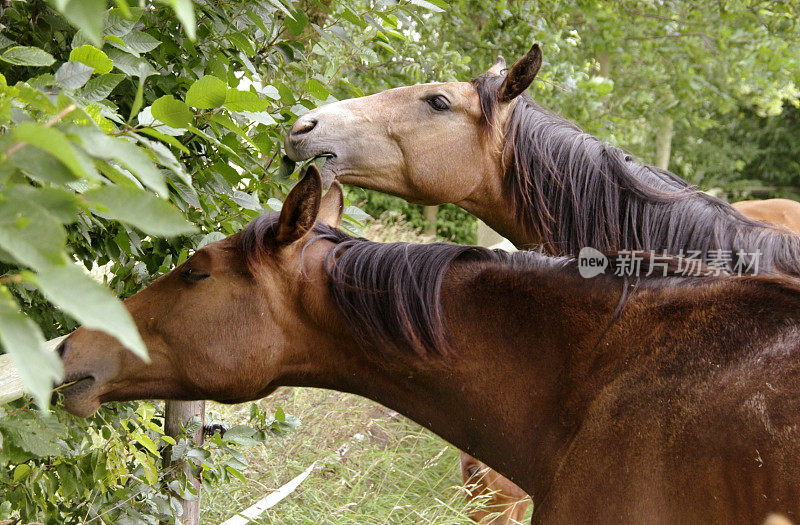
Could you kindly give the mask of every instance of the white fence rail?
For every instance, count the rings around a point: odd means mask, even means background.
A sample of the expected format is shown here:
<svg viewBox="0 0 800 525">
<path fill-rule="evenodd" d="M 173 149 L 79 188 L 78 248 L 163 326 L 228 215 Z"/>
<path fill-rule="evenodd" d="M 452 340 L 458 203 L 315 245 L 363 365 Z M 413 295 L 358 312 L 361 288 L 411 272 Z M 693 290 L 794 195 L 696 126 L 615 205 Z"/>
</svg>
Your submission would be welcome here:
<svg viewBox="0 0 800 525">
<path fill-rule="evenodd" d="M 9 354 L 0 355 L 0 405 L 13 401 L 22 397 L 25 393 L 24 386 L 18 372 L 12 363 Z M 54 351 L 57 346 L 66 336 L 61 336 L 45 342 L 49 349 Z"/>
</svg>

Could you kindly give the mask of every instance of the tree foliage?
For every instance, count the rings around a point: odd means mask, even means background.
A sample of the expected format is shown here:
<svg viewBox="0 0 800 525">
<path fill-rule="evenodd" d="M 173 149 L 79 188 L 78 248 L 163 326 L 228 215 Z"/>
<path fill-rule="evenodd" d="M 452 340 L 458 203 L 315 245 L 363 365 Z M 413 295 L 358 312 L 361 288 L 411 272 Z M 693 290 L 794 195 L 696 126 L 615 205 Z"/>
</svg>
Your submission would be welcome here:
<svg viewBox="0 0 800 525">
<path fill-rule="evenodd" d="M 126 298 L 187 258 L 194 248 L 238 231 L 257 214 L 280 208 L 280 199 L 292 184 L 292 166 L 282 162 L 282 142 L 287 125 L 303 113 L 332 98 L 333 85 L 348 86 L 340 73 L 355 56 L 387 49 L 406 38 L 397 28 L 412 25 L 422 13 L 440 9 L 441 1 L 389 1 L 358 6 L 335 1 L 247 0 L 153 1 L 35 0 L 6 2 L 1 14 L 0 59 L 0 342 L 14 362 L 38 405 L 46 408 L 53 382 L 61 379 L 60 361 L 43 347 L 44 339 L 71 331 L 78 323 L 108 332 L 145 359 L 146 350 L 131 319 L 117 297 Z M 61 523 L 112 517 L 151 522 L 176 519 L 175 497 L 184 495 L 186 486 L 170 484 L 156 468 L 162 444 L 168 443 L 154 408 L 125 404 L 103 409 L 90 423 L 31 411 L 27 402 L 0 413 L 0 435 L 5 443 L 0 459 L 0 516 Z M 260 442 L 256 429 L 241 429 L 189 457 L 207 473 L 222 468 L 217 477 L 240 476 L 240 464 L 214 457 L 213 447 L 228 447 L 227 441 Z M 348 217 L 361 213 L 351 206 Z"/>
</svg>

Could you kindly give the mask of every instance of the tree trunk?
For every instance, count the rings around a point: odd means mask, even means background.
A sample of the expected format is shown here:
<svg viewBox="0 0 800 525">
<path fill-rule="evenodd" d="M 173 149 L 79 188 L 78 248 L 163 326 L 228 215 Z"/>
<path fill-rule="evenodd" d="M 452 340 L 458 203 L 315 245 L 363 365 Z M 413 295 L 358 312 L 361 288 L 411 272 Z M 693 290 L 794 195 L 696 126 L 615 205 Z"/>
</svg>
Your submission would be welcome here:
<svg viewBox="0 0 800 525">
<path fill-rule="evenodd" d="M 435 236 L 437 232 L 437 219 L 439 206 L 423 206 L 423 216 L 425 220 L 424 234 L 429 235 Z"/>
<path fill-rule="evenodd" d="M 205 423 L 205 401 L 167 401 L 165 405 L 165 433 L 175 438 L 181 433 L 181 425 L 185 426 L 193 416 L 199 416 L 201 423 L 200 428 L 191 437 L 196 444 L 203 444 L 203 427 Z M 200 502 L 201 480 L 192 476 L 190 472 L 189 465 L 183 462 L 182 467 L 186 473 L 197 492 L 197 499 L 193 501 L 182 501 L 183 513 L 180 520 L 183 525 L 199 525 L 200 515 Z M 171 465 L 171 448 L 167 448 L 163 453 L 163 458 L 164 467 Z"/>
<path fill-rule="evenodd" d="M 598 63 L 599 68 L 598 73 L 601 77 L 610 78 L 610 67 L 611 59 L 609 54 L 604 50 L 598 50 L 596 56 L 596 60 Z"/>
<path fill-rule="evenodd" d="M 657 125 L 655 140 L 654 166 L 664 169 L 668 169 L 671 152 L 671 146 L 673 135 L 673 119 L 669 117 L 662 117 Z"/>
</svg>

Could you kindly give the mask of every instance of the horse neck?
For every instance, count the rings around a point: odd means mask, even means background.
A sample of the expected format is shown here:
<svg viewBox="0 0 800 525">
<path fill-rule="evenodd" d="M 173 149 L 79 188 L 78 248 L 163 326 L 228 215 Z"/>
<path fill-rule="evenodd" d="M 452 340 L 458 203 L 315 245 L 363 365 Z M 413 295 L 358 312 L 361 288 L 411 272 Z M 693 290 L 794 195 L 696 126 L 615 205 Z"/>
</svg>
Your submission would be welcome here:
<svg viewBox="0 0 800 525">
<path fill-rule="evenodd" d="M 581 131 L 568 121 L 530 105 L 515 108 L 515 113 L 527 112 L 534 117 L 522 132 L 522 126 L 512 127 L 519 134 L 531 134 L 526 138 L 504 136 L 506 162 L 498 154 L 483 176 L 483 183 L 466 199 L 457 204 L 476 216 L 520 248 L 542 246 L 552 254 L 577 256 L 581 248 L 589 246 L 604 251 L 629 250 L 655 250 L 677 255 L 697 250 L 705 254 L 710 250 L 724 250 L 735 253 L 759 254 L 758 272 L 800 274 L 800 237 L 747 218 L 725 202 L 696 191 L 671 172 L 637 164 L 621 151 Z M 511 182 L 514 176 L 508 167 L 522 169 L 528 162 L 535 165 L 524 190 L 530 194 L 520 198 L 521 190 Z M 511 152 L 517 145 L 528 145 L 530 150 Z"/>
<path fill-rule="evenodd" d="M 514 205 L 504 187 L 504 176 L 498 159 L 495 164 L 484 172 L 482 183 L 465 200 L 454 203 L 478 218 L 495 231 L 510 241 L 520 249 L 533 248 L 544 244 L 544 240 L 525 225 L 523 218 L 515 209 Z M 552 254 L 557 252 L 551 250 Z"/>
<path fill-rule="evenodd" d="M 581 300 L 577 286 L 564 286 L 569 280 L 544 272 L 533 272 L 524 276 L 508 274 L 509 270 L 482 269 L 474 263 L 454 263 L 442 287 L 442 307 L 454 347 L 444 356 L 420 356 L 411 351 L 388 359 L 371 348 L 357 348 L 356 343 L 345 338 L 331 351 L 336 357 L 324 361 L 328 368 L 315 371 L 316 381 L 304 384 L 350 392 L 372 399 L 407 416 L 500 471 L 531 493 L 543 493 L 558 464 L 559 453 L 568 435 L 578 424 L 578 411 L 573 421 L 567 416 L 574 390 L 563 383 L 577 351 L 590 351 L 612 314 L 617 297 L 597 295 L 588 301 L 589 315 L 583 310 L 587 307 L 586 290 Z"/>
</svg>

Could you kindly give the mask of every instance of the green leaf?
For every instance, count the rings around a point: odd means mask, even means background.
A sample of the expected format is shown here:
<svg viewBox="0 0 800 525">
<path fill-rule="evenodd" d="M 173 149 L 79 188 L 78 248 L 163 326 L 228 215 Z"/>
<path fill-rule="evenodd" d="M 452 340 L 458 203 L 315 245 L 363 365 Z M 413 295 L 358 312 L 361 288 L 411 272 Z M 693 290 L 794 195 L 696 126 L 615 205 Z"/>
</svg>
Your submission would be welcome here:
<svg viewBox="0 0 800 525">
<path fill-rule="evenodd" d="M 170 127 L 161 122 L 153 117 L 152 112 L 152 106 L 147 106 L 141 110 L 137 117 L 138 122 L 140 126 L 157 127 L 157 130 L 163 134 L 174 137 L 183 135 L 186 131 L 186 129 L 190 129 L 194 128 L 191 124 L 185 129 L 178 129 Z"/>
<path fill-rule="evenodd" d="M 94 69 L 80 62 L 66 62 L 55 72 L 55 82 L 65 88 L 73 90 L 81 87 L 89 80 L 93 73 Z"/>
<path fill-rule="evenodd" d="M 62 185 L 76 180 L 75 174 L 64 164 L 55 157 L 37 148 L 31 147 L 24 147 L 8 157 L 8 161 L 14 166 L 20 169 L 27 175 L 33 179 L 41 183 L 52 183 Z"/>
<path fill-rule="evenodd" d="M 434 2 L 426 0 L 409 0 L 410 3 L 424 8 L 434 12 L 442 12 L 445 10 L 434 3 Z"/>
<path fill-rule="evenodd" d="M 210 109 L 220 107 L 226 102 L 227 88 L 227 84 L 214 76 L 207 75 L 194 82 L 187 92 L 185 100 L 187 105 L 202 109 Z"/>
<path fill-rule="evenodd" d="M 14 435 L 13 443 L 22 449 L 38 457 L 52 456 L 60 454 L 62 450 L 56 443 L 59 439 L 63 439 L 66 432 L 65 427 L 52 418 L 42 419 L 36 419 L 23 413 L 17 418 L 6 418 L 0 419 L 0 427 L 5 433 Z M 56 354 L 50 352 L 52 356 Z"/>
<path fill-rule="evenodd" d="M 227 472 L 235 477 L 243 483 L 243 484 L 247 484 L 247 480 L 241 472 L 230 465 L 226 465 L 225 468 Z M 253 444 L 257 444 L 258 442 L 254 440 L 250 440 L 254 442 Z"/>
<path fill-rule="evenodd" d="M 111 59 L 114 66 L 127 75 L 132 76 L 145 78 L 155 74 L 157 72 L 150 63 L 144 59 L 116 49 L 110 49 L 108 55 Z"/>
<path fill-rule="evenodd" d="M 251 446 L 257 444 L 257 440 L 253 439 L 253 436 L 256 432 L 256 430 L 250 427 L 243 425 L 237 425 L 227 430 L 224 435 L 223 439 L 226 441 L 236 443 L 245 446 Z"/>
<path fill-rule="evenodd" d="M 39 206 L 51 216 L 63 224 L 70 224 L 75 222 L 78 209 L 78 201 L 74 192 L 58 187 L 35 187 L 23 184 L 14 184 L 6 189 L 6 194 L 13 199 L 23 200 L 27 200 Z"/>
<path fill-rule="evenodd" d="M 31 472 L 31 467 L 27 464 L 20 464 L 14 468 L 12 477 L 14 483 L 18 483 L 27 477 Z"/>
<path fill-rule="evenodd" d="M 104 35 L 104 41 L 113 45 L 118 48 L 126 51 L 131 52 L 125 45 L 125 42 L 119 37 L 111 35 Z"/>
<path fill-rule="evenodd" d="M 257 146 L 250 138 L 245 131 L 226 115 L 222 114 L 212 114 L 208 116 L 209 120 L 213 121 L 232 131 L 255 147 Z"/>
<path fill-rule="evenodd" d="M 149 436 L 141 432 L 136 432 L 132 434 L 133 439 L 154 455 L 160 457 L 158 449 L 155 443 L 151 440 Z"/>
<path fill-rule="evenodd" d="M 142 359 L 149 361 L 145 345 L 129 312 L 110 290 L 93 280 L 76 265 L 71 263 L 43 266 L 32 280 L 47 298 L 87 328 L 103 331 L 116 338 L 120 343 Z"/>
<path fill-rule="evenodd" d="M 103 217 L 118 220 L 132 225 L 153 236 L 173 236 L 177 235 L 195 233 L 197 229 L 184 218 L 180 212 L 169 204 L 144 191 L 128 187 L 107 185 L 84 193 L 84 198 L 94 213 Z"/>
<path fill-rule="evenodd" d="M 0 56 L 0 60 L 16 65 L 23 66 L 29 66 L 40 67 L 52 65 L 55 61 L 52 55 L 41 49 L 36 47 L 20 46 L 15 46 L 8 49 Z"/>
<path fill-rule="evenodd" d="M 14 86 L 18 91 L 17 96 L 20 100 L 36 108 L 52 114 L 57 113 L 57 108 L 49 99 L 45 94 L 29 85 L 20 82 Z"/>
<path fill-rule="evenodd" d="M 144 76 L 140 76 L 139 79 L 137 89 L 128 119 L 128 123 L 132 120 L 134 116 L 138 114 L 141 109 L 143 102 L 143 94 L 145 78 Z"/>
<path fill-rule="evenodd" d="M 102 46 L 102 33 L 105 16 L 106 6 L 106 0 L 70 0 L 61 11 L 63 15 L 91 41 L 98 46 Z"/>
<path fill-rule="evenodd" d="M 224 106 L 232 111 L 243 111 L 258 112 L 266 110 L 269 106 L 269 101 L 260 98 L 256 93 L 249 91 L 241 91 L 234 89 L 228 89 Z"/>
<path fill-rule="evenodd" d="M 38 406 L 45 408 L 49 406 L 50 393 L 54 382 L 61 379 L 63 372 L 61 363 L 57 356 L 46 347 L 44 337 L 39 327 L 31 320 L 20 312 L 11 294 L 5 286 L 0 286 L 0 341 L 22 379 L 26 390 L 32 394 Z"/>
<path fill-rule="evenodd" d="M 105 99 L 126 75 L 115 73 L 108 73 L 89 80 L 80 92 L 80 96 L 85 100 L 91 103 Z"/>
<path fill-rule="evenodd" d="M 322 83 L 316 79 L 310 78 L 306 83 L 306 91 L 316 98 L 323 101 L 327 99 L 330 95 L 330 93 L 326 87 Z"/>
<path fill-rule="evenodd" d="M 87 164 L 80 156 L 77 151 L 63 133 L 53 128 L 34 122 L 23 122 L 14 129 L 14 136 L 16 140 L 25 142 L 49 153 L 60 160 L 79 178 L 99 179 L 99 175 L 91 164 Z"/>
<path fill-rule="evenodd" d="M 282 11 L 283 13 L 289 17 L 293 15 L 292 14 L 283 3 L 279 0 L 268 0 L 270 4 L 271 4 Z"/>
<path fill-rule="evenodd" d="M 192 183 L 191 176 L 186 173 L 184 165 L 178 161 L 170 149 L 160 142 L 152 141 L 140 135 L 133 134 L 134 138 L 154 155 L 158 163 L 168 168 L 176 175 L 187 185 L 191 187 Z"/>
<path fill-rule="evenodd" d="M 252 44 L 248 38 L 241 32 L 232 33 L 227 36 L 227 39 L 238 49 L 246 56 L 250 57 L 255 55 L 255 50 Z"/>
<path fill-rule="evenodd" d="M 192 112 L 184 102 L 176 99 L 171 95 L 165 95 L 156 100 L 151 107 L 152 116 L 168 126 L 174 128 L 184 128 L 191 123 L 193 116 Z"/>
<path fill-rule="evenodd" d="M 278 124 L 268 111 L 258 112 L 254 112 L 244 111 L 239 113 L 249 120 L 268 126 Z"/>
<path fill-rule="evenodd" d="M 223 59 L 218 56 L 212 56 L 208 61 L 205 69 L 205 73 L 212 75 L 221 80 L 226 81 L 228 76 L 227 63 Z"/>
<path fill-rule="evenodd" d="M 281 83 L 277 88 L 280 96 L 281 101 L 288 106 L 295 104 L 295 99 L 293 94 L 292 89 L 285 84 Z"/>
<path fill-rule="evenodd" d="M 105 74 L 110 72 L 113 66 L 112 60 L 101 50 L 91 45 L 86 44 L 74 49 L 70 53 L 69 60 L 80 62 L 88 66 L 93 67 L 96 74 Z"/>
<path fill-rule="evenodd" d="M 55 217 L 29 199 L 17 199 L 4 195 L 0 207 L 0 247 L 11 255 L 22 264 L 33 268 L 37 268 L 63 260 L 63 255 L 66 238 L 65 230 Z"/>
<path fill-rule="evenodd" d="M 167 190 L 163 175 L 144 151 L 125 139 L 112 137 L 104 133 L 86 128 L 75 130 L 82 142 L 83 148 L 98 158 L 116 161 L 128 169 L 145 185 L 157 192 L 163 198 L 167 198 Z"/>
<path fill-rule="evenodd" d="M 0 49 L 3 49 L 15 43 L 11 40 L 0 34 Z"/>
<path fill-rule="evenodd" d="M 167 143 L 172 146 L 178 149 L 189 156 L 190 150 L 176 139 L 173 136 L 167 135 L 153 128 L 143 127 L 145 128 L 139 129 L 140 133 L 145 134 L 162 141 Z"/>
<path fill-rule="evenodd" d="M 196 36 L 196 26 L 194 8 L 191 0 L 169 0 L 178 19 L 183 25 L 187 35 L 191 40 L 195 40 Z"/>
<path fill-rule="evenodd" d="M 284 24 L 291 34 L 298 37 L 302 32 L 308 22 L 308 16 L 301 10 L 297 10 L 290 16 L 285 17 Z"/>
<path fill-rule="evenodd" d="M 141 17 L 142 11 L 140 8 L 130 9 L 127 5 L 127 0 L 117 1 L 119 8 L 110 9 L 107 13 L 106 20 L 106 26 L 104 30 L 104 34 L 121 38 L 130 32 L 135 26 Z"/>
<path fill-rule="evenodd" d="M 132 31 L 121 38 L 127 49 L 137 54 L 151 51 L 159 46 L 161 42 L 148 34 L 140 31 Z"/>
</svg>

